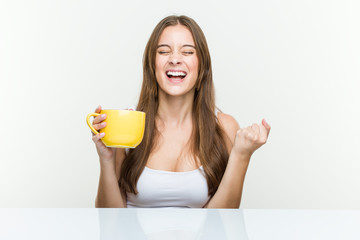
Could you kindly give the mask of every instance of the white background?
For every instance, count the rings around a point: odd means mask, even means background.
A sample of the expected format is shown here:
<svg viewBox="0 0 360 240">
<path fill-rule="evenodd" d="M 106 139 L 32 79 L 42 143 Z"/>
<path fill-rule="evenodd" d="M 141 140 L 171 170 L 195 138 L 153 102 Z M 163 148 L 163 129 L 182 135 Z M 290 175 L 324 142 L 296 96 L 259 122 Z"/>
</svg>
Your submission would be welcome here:
<svg viewBox="0 0 360 240">
<path fill-rule="evenodd" d="M 254 154 L 246 177 L 241 208 L 360 208 L 360 155 L 359 151 L 360 119 L 360 27 L 360 3 L 355 0 L 326 0 L 186 1 L 90 1 L 86 0 L 42 1 L 0 0 L 0 124 L 1 128 L 0 147 L 0 207 L 94 207 L 99 173 L 98 157 L 84 118 L 100 104 L 105 108 L 122 108 L 136 104 L 142 80 L 142 55 L 147 41 L 155 25 L 163 18 L 171 14 L 184 14 L 196 19 L 206 35 L 212 58 L 218 108 L 234 116 L 243 127 L 266 118 L 272 127 L 268 143 Z"/>
</svg>

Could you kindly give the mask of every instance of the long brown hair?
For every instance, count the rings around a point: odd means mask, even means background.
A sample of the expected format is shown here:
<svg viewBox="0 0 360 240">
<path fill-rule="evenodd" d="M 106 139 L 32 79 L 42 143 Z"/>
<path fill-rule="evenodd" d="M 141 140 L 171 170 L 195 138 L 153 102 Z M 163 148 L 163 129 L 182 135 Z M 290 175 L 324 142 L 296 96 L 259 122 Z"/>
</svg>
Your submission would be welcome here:
<svg viewBox="0 0 360 240">
<path fill-rule="evenodd" d="M 137 109 L 146 113 L 146 121 L 144 137 L 142 142 L 136 149 L 131 149 L 122 164 L 119 182 L 119 186 L 123 191 L 137 194 L 136 184 L 156 143 L 159 133 L 156 127 L 155 120 L 159 104 L 158 95 L 158 85 L 155 74 L 155 59 L 158 42 L 161 34 L 166 27 L 181 24 L 188 28 L 192 35 L 194 40 L 199 62 L 198 78 L 195 87 L 194 99 L 192 112 L 193 116 L 193 129 L 191 143 L 191 152 L 194 158 L 198 158 L 204 169 L 207 181 L 209 194 L 210 196 L 214 195 L 219 185 L 225 170 L 229 156 L 224 139 L 225 135 L 217 120 L 215 113 L 215 98 L 210 55 L 205 37 L 201 29 L 194 20 L 186 16 L 168 16 L 159 22 L 153 31 L 146 46 L 143 58 L 143 81 Z"/>
</svg>

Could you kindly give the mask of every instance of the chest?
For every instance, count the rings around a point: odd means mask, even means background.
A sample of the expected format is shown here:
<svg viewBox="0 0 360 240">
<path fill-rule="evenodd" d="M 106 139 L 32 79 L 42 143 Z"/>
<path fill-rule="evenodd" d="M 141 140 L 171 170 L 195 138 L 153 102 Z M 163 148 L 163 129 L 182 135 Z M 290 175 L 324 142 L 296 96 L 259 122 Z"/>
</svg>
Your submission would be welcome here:
<svg viewBox="0 0 360 240">
<path fill-rule="evenodd" d="M 200 167 L 200 162 L 192 156 L 191 151 L 191 129 L 177 129 L 173 130 L 162 131 L 160 135 L 156 146 L 151 153 L 147 162 L 146 166 L 153 169 L 176 172 L 182 172 L 197 169 Z"/>
</svg>

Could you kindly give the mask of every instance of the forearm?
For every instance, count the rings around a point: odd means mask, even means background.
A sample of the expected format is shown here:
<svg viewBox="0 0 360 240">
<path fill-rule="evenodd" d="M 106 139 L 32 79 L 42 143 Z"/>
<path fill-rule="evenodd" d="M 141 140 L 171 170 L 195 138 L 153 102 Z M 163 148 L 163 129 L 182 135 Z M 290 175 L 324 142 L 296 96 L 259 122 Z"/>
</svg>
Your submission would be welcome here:
<svg viewBox="0 0 360 240">
<path fill-rule="evenodd" d="M 246 155 L 237 153 L 236 151 L 232 150 L 230 154 L 228 163 L 224 174 L 220 184 L 216 192 L 206 206 L 208 208 L 239 208 L 241 199 L 244 181 L 249 162 L 251 155 Z"/>
<path fill-rule="evenodd" d="M 112 166 L 106 165 L 102 165 L 101 168 L 99 182 L 97 197 L 95 206 L 98 208 L 126 208 L 126 199 L 123 194 L 122 194 L 118 184 L 118 179 L 116 175 L 115 168 Z"/>
</svg>

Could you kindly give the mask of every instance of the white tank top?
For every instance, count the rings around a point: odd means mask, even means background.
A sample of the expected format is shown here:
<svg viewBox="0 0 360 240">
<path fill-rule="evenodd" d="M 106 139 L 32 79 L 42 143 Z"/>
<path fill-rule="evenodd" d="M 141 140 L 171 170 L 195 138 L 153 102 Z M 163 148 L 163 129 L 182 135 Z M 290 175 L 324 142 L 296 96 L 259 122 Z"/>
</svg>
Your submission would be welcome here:
<svg viewBox="0 0 360 240">
<path fill-rule="evenodd" d="M 176 172 L 157 170 L 146 167 L 140 176 L 137 185 L 138 194 L 127 193 L 127 208 L 138 207 L 150 208 L 152 207 L 185 208 L 200 208 L 204 206 L 209 199 L 208 192 L 208 187 L 203 168 L 202 165 L 199 169 L 183 172 Z"/>
<path fill-rule="evenodd" d="M 192 171 L 180 172 L 176 172 L 157 170 L 146 167 L 140 176 L 137 185 L 138 194 L 127 193 L 127 207 L 130 208 L 140 207 L 145 208 L 157 207 L 170 208 L 201 208 L 209 201 L 207 181 L 206 182 L 205 173 L 202 166 L 200 168 Z M 217 117 L 219 110 L 215 107 L 215 116 Z"/>
</svg>

